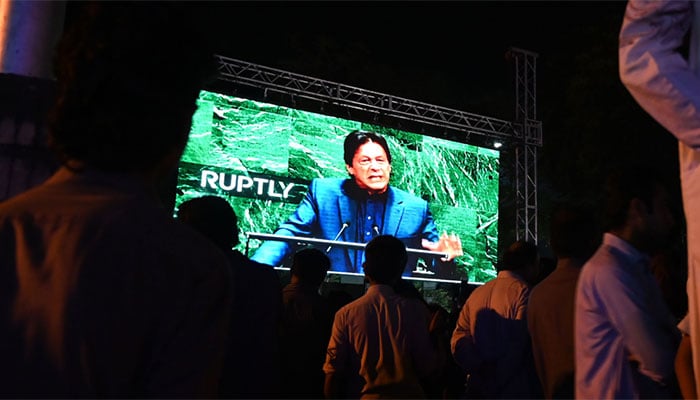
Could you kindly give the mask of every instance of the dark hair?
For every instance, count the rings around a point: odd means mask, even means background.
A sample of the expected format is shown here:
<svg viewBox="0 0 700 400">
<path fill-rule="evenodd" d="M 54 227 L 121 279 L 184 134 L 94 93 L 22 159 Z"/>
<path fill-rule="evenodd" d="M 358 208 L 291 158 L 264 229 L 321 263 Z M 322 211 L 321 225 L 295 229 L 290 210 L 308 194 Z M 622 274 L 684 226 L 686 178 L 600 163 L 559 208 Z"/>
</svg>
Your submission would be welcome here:
<svg viewBox="0 0 700 400">
<path fill-rule="evenodd" d="M 388 161 L 390 164 L 392 160 L 388 145 L 385 139 L 381 136 L 374 132 L 359 130 L 354 130 L 347 135 L 344 141 L 344 158 L 346 165 L 351 166 L 355 154 L 360 146 L 368 142 L 373 142 L 379 144 L 384 150 L 387 156 Z"/>
<path fill-rule="evenodd" d="M 603 217 L 605 230 L 617 229 L 623 227 L 626 222 L 630 204 L 633 199 L 639 199 L 644 203 L 650 212 L 653 212 L 653 198 L 657 191 L 661 187 L 665 187 L 664 183 L 658 172 L 651 167 L 635 165 L 635 166 L 618 168 L 612 171 L 606 178 L 604 190 L 604 208 Z"/>
<path fill-rule="evenodd" d="M 298 277 L 304 282 L 306 282 L 314 286 L 318 286 L 322 283 L 326 276 L 327 272 L 330 268 L 330 260 L 328 256 L 320 250 L 311 247 L 298 250 L 293 257 L 293 261 L 290 270 L 291 275 L 294 275 Z"/>
<path fill-rule="evenodd" d="M 385 284 L 391 284 L 397 279 L 401 277 L 407 262 L 407 254 L 405 244 L 395 237 L 390 235 L 379 235 L 372 239 L 365 247 L 365 262 L 363 266 L 365 275 L 378 283 Z"/>
<path fill-rule="evenodd" d="M 550 244 L 554 255 L 558 258 L 564 258 L 573 257 L 583 259 L 590 257 L 595 250 L 600 240 L 600 235 L 594 215 L 590 209 L 577 205 L 559 204 L 554 207 L 550 222 Z"/>
<path fill-rule="evenodd" d="M 215 72 L 214 53 L 201 29 L 196 7 L 188 7 L 186 2 L 89 2 L 80 5 L 81 14 L 68 26 L 57 47 L 54 62 L 54 68 L 57 80 L 57 97 L 49 116 L 49 145 L 63 164 L 70 159 L 75 159 L 98 169 L 122 172 L 149 171 L 171 154 L 181 152 L 187 142 L 191 121 L 199 91 Z"/>
<path fill-rule="evenodd" d="M 239 240 L 238 238 L 239 232 L 237 224 L 237 217 L 231 205 L 223 198 L 217 196 L 209 195 L 188 200 L 182 203 L 179 207 L 177 213 L 177 219 L 185 223 L 201 233 L 225 251 L 230 251 L 232 247 L 238 244 Z"/>
<path fill-rule="evenodd" d="M 500 270 L 506 270 L 517 271 L 531 265 L 536 263 L 539 252 L 536 244 L 525 240 L 518 240 L 511 244 L 506 250 L 503 255 L 503 261 Z"/>
</svg>

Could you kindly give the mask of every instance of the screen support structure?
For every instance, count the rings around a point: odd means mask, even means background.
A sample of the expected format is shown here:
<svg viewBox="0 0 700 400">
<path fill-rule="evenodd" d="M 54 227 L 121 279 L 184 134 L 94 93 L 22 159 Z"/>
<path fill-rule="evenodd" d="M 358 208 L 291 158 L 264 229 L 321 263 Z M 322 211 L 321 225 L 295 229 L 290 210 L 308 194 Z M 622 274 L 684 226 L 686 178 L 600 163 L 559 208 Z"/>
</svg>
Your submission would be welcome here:
<svg viewBox="0 0 700 400">
<path fill-rule="evenodd" d="M 239 85 L 262 90 L 267 98 L 268 92 L 273 92 L 309 101 L 318 103 L 321 109 L 326 105 L 365 112 L 375 116 L 388 117 L 455 131 L 469 138 L 486 139 L 516 145 L 516 216 L 516 239 L 525 239 L 537 242 L 537 194 L 536 165 L 537 147 L 542 146 L 542 133 L 541 122 L 535 119 L 535 66 L 536 54 L 525 50 L 510 48 L 506 55 L 515 62 L 516 82 L 516 111 L 515 122 L 484 116 L 363 89 L 230 58 L 216 54 L 218 62 L 218 79 Z"/>
<path fill-rule="evenodd" d="M 516 83 L 515 88 L 516 95 L 514 132 L 517 142 L 515 147 L 516 169 L 516 240 L 528 240 L 538 243 L 537 192 L 537 148 L 542 146 L 542 123 L 536 118 L 536 64 L 537 54 L 529 51 L 511 47 L 505 57 L 514 63 Z"/>
</svg>

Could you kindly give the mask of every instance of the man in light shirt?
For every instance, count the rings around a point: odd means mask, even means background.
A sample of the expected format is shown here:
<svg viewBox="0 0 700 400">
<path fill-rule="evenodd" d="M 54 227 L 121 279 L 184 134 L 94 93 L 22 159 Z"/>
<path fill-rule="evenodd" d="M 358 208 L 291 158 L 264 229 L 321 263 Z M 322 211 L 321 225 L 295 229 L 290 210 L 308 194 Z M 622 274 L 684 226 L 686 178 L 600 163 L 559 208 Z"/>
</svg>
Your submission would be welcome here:
<svg viewBox="0 0 700 400">
<path fill-rule="evenodd" d="M 365 248 L 366 260 L 363 266 L 370 285 L 365 294 L 358 299 L 344 306 L 336 313 L 323 369 L 326 375 L 324 391 L 326 398 L 425 398 L 422 383 L 434 373 L 437 367 L 437 355 L 429 336 L 430 315 L 427 306 L 418 299 L 406 297 L 396 293 L 392 286 L 400 279 L 407 260 L 405 245 L 398 238 L 388 235 L 380 235 L 370 241 Z"/>
<path fill-rule="evenodd" d="M 653 1 L 629 0 L 619 36 L 619 70 L 621 81 L 644 110 L 678 139 L 680 176 L 687 235 L 688 275 L 687 285 L 690 333 L 690 339 L 694 342 L 692 346 L 695 381 L 700 382 L 700 296 L 698 289 L 700 278 L 700 210 L 698 203 L 700 197 L 700 117 L 700 13 L 696 13 L 699 3 L 688 0 L 657 0 Z M 687 58 L 682 52 L 689 49 Z"/>
<path fill-rule="evenodd" d="M 674 394 L 670 389 L 675 383 L 673 372 L 675 354 L 680 337 L 671 314 L 666 306 L 659 287 L 650 269 L 650 254 L 663 245 L 674 223 L 666 190 L 653 171 L 646 168 L 631 168 L 610 174 L 606 183 L 603 242 L 595 253 L 583 266 L 579 278 L 576 295 L 574 327 L 576 370 L 575 388 L 576 398 L 585 399 L 636 398 L 670 398 Z"/>
<path fill-rule="evenodd" d="M 510 245 L 504 253 L 497 277 L 477 288 L 469 295 L 462 308 L 451 339 L 451 350 L 455 360 L 468 376 L 467 391 L 468 398 L 501 398 L 505 399 L 524 398 L 529 399 L 541 397 L 541 389 L 535 370 L 531 349 L 531 343 L 527 327 L 526 311 L 532 282 L 538 274 L 539 253 L 536 245 L 532 242 L 520 240 Z"/>
</svg>

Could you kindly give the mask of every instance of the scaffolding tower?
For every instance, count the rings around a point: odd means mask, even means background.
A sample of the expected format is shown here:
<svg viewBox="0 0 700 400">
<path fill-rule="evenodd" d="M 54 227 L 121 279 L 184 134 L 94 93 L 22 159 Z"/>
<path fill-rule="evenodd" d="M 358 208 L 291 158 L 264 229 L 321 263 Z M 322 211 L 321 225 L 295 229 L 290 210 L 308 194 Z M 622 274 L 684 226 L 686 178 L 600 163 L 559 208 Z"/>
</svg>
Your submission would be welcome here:
<svg viewBox="0 0 700 400">
<path fill-rule="evenodd" d="M 515 67 L 515 131 L 515 148 L 516 212 L 516 240 L 528 240 L 537 243 L 538 239 L 537 192 L 537 150 L 542 144 L 542 125 L 536 115 L 536 64 L 537 54 L 529 51 L 516 48 L 510 48 L 507 53 L 507 58 L 513 62 Z"/>
</svg>

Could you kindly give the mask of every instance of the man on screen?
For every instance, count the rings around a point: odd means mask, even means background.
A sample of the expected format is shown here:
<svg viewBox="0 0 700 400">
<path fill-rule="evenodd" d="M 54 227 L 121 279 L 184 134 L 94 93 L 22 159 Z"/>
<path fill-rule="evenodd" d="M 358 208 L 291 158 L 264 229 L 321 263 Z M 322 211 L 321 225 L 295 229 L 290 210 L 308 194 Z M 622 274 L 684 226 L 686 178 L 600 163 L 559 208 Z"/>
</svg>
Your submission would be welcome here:
<svg viewBox="0 0 700 400">
<path fill-rule="evenodd" d="M 375 237 L 383 234 L 395 236 L 403 241 L 407 248 L 422 248 L 432 251 L 444 253 L 446 256 L 438 260 L 428 260 L 428 267 L 440 277 L 450 277 L 454 272 L 454 258 L 463 254 L 459 237 L 445 233 L 439 235 L 426 201 L 407 192 L 390 186 L 391 154 L 386 140 L 374 132 L 355 130 L 346 137 L 344 143 L 344 158 L 350 179 L 332 178 L 320 178 L 312 180 L 307 193 L 297 209 L 274 233 L 286 236 L 300 236 L 348 242 L 366 243 Z M 331 261 L 331 271 L 361 273 L 364 254 L 361 250 L 348 249 L 340 246 L 329 246 L 326 250 Z M 270 240 L 262 244 L 251 258 L 262 263 L 279 266 L 294 249 L 287 242 Z M 411 275 L 416 265 L 417 257 L 410 257 L 404 276 Z"/>
</svg>

